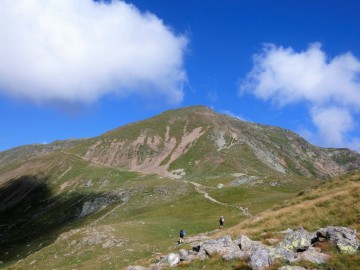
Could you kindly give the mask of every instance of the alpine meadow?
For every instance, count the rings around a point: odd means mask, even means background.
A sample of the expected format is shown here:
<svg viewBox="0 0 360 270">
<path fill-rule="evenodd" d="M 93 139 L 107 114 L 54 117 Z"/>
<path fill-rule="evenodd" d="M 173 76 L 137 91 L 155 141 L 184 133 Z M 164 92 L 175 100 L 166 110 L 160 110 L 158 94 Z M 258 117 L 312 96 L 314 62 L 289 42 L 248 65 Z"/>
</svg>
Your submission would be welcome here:
<svg viewBox="0 0 360 270">
<path fill-rule="evenodd" d="M 255 124 L 217 113 L 207 107 L 197 106 L 167 111 L 153 118 L 127 125 L 90 139 L 58 141 L 48 145 L 27 145 L 1 152 L 1 191 L 1 267 L 13 269 L 120 269 L 130 265 L 139 264 L 152 269 L 166 269 L 169 265 L 156 263 L 159 256 L 186 247 L 190 248 L 200 241 L 227 235 L 243 234 L 265 243 L 268 238 L 276 238 L 275 233 L 289 228 L 296 229 L 300 226 L 311 231 L 331 225 L 359 228 L 360 174 L 355 171 L 360 165 L 360 154 L 347 149 L 321 148 L 312 145 L 293 132 L 276 127 Z M 237 259 L 224 263 L 220 257 L 210 255 L 211 259 L 195 260 L 194 264 L 183 262 L 181 267 L 195 269 L 204 267 L 212 269 L 245 269 L 246 260 Z M 327 247 L 330 251 L 331 257 L 326 264 L 320 264 L 317 269 L 346 269 L 327 266 L 339 264 L 349 256 Z M 178 231 L 184 227 L 187 233 L 184 244 L 178 245 Z M 218 230 L 217 221 L 220 215 L 226 216 L 225 229 Z M 352 256 L 349 264 L 359 262 L 359 254 Z"/>
</svg>

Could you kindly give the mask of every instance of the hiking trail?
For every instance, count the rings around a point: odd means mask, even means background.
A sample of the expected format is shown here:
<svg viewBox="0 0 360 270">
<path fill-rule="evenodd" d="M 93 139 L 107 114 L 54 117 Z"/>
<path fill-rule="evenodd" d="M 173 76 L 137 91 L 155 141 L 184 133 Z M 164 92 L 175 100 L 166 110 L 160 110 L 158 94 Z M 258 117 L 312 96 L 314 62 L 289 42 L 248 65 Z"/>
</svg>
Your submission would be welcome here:
<svg viewBox="0 0 360 270">
<path fill-rule="evenodd" d="M 191 183 L 195 188 L 195 189 L 198 193 L 203 194 L 204 198 L 214 203 L 227 207 L 231 207 L 239 209 L 242 213 L 243 215 L 248 216 L 253 216 L 249 213 L 248 208 L 245 207 L 232 205 L 225 203 L 219 201 L 210 196 L 206 190 L 207 189 L 216 189 L 213 187 L 205 186 L 201 184 L 195 182 L 189 181 L 185 181 Z"/>
</svg>

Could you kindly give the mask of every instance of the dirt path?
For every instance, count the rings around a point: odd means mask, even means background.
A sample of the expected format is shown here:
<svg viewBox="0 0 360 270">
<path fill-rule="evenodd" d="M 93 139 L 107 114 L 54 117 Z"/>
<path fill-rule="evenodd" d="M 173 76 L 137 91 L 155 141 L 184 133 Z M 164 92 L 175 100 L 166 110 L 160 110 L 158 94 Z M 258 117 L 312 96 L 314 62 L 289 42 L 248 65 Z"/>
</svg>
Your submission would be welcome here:
<svg viewBox="0 0 360 270">
<path fill-rule="evenodd" d="M 205 186 L 195 182 L 189 181 L 185 181 L 191 183 L 193 186 L 194 184 L 195 189 L 198 193 L 203 194 L 206 199 L 210 201 L 226 207 L 231 207 L 239 209 L 242 213 L 243 215 L 247 216 L 251 216 L 251 215 L 248 210 L 248 208 L 240 206 L 236 206 L 221 202 L 220 202 L 212 197 L 207 193 L 206 189 L 216 189 L 213 187 Z"/>
</svg>

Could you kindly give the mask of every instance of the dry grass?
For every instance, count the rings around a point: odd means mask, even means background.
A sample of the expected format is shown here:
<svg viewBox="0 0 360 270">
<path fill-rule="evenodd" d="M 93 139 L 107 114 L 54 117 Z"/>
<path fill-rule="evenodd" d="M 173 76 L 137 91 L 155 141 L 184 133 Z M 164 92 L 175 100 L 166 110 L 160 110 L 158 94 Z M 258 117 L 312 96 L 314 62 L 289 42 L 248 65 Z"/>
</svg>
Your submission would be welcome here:
<svg viewBox="0 0 360 270">
<path fill-rule="evenodd" d="M 246 235 L 253 239 L 278 238 L 277 232 L 290 228 L 302 227 L 309 231 L 314 231 L 320 227 L 331 226 L 345 226 L 360 230 L 360 171 L 349 175 L 332 180 L 313 190 L 299 195 L 298 197 L 288 201 L 286 206 L 285 204 L 275 207 L 276 210 L 268 210 L 255 217 L 249 218 L 235 226 L 216 233 L 213 237 L 219 237 L 224 235 L 237 236 L 241 234 Z M 297 265 L 311 269 L 315 268 L 321 270 L 360 269 L 360 254 L 350 255 L 342 254 L 335 249 L 329 242 L 317 243 L 319 248 L 332 257 L 323 265 L 315 265 L 312 263 L 304 261 L 300 261 Z M 245 262 L 239 262 L 239 268 L 234 267 L 233 269 L 247 269 Z M 281 263 L 274 265 L 268 270 L 274 270 L 279 268 Z M 360 233 L 357 237 L 360 238 Z"/>
<path fill-rule="evenodd" d="M 358 181 L 360 173 L 348 176 L 344 179 L 336 179 L 316 189 L 301 195 L 294 199 L 288 201 L 287 206 L 275 207 L 281 209 L 266 211 L 255 217 L 249 218 L 235 226 L 226 230 L 219 232 L 218 236 L 226 234 L 234 236 L 244 234 L 254 238 L 259 238 L 261 233 L 266 232 L 276 232 L 290 228 L 302 227 L 310 231 L 315 230 L 320 227 L 329 226 L 347 226 L 355 229 L 360 230 L 360 181 Z"/>
</svg>

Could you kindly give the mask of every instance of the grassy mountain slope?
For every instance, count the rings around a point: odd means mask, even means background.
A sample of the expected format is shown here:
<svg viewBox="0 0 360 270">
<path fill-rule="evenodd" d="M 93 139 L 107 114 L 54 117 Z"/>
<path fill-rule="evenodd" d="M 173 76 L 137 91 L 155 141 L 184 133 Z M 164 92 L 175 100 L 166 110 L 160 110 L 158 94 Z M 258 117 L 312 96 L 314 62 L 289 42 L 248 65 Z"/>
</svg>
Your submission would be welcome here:
<svg viewBox="0 0 360 270">
<path fill-rule="evenodd" d="M 272 209 L 264 211 L 256 217 L 247 219 L 232 227 L 224 230 L 213 233 L 213 237 L 219 237 L 225 235 L 229 235 L 234 237 L 240 235 L 246 235 L 255 240 L 260 240 L 267 244 L 266 239 L 271 238 L 277 238 L 281 239 L 282 235 L 278 233 L 289 228 L 296 229 L 300 226 L 309 231 L 314 231 L 321 227 L 332 226 L 341 226 L 350 227 L 360 231 L 360 172 L 356 171 L 340 177 L 335 178 L 328 182 L 324 182 L 316 188 L 300 193 L 295 197 L 273 206 Z M 312 269 L 336 270 L 359 269 L 360 261 L 360 254 L 350 255 L 340 253 L 332 245 L 326 246 L 320 247 L 332 256 L 324 265 L 316 265 L 306 262 L 299 262 L 298 265 Z M 236 261 L 225 263 L 217 258 L 213 260 L 198 262 L 187 266 L 183 266 L 182 269 L 198 269 L 202 268 L 211 269 L 249 269 L 246 263 L 240 261 Z M 275 266 L 269 270 L 279 268 Z M 360 238 L 359 232 L 357 237 Z"/>
<path fill-rule="evenodd" d="M 56 141 L 50 144 L 39 144 L 27 145 L 13 148 L 6 151 L 0 152 L 0 169 L 10 165 L 11 164 L 17 162 L 21 162 L 39 156 L 43 156 L 55 151 L 68 148 L 74 146 L 82 140 L 76 139 L 70 139 L 68 140 Z"/>
<path fill-rule="evenodd" d="M 183 109 L 168 111 L 153 118 L 116 129 L 95 138 L 68 142 L 60 142 L 47 146 L 23 147 L 0 153 L 2 164 L 0 168 L 0 253 L 0 267 L 14 269 L 73 269 L 119 269 L 139 259 L 150 257 L 175 247 L 179 231 L 183 226 L 190 235 L 216 230 L 218 215 L 226 215 L 228 227 L 252 218 L 244 214 L 257 215 L 281 203 L 285 205 L 300 193 L 317 186 L 324 182 L 318 178 L 326 178 L 360 167 L 360 155 L 347 149 L 326 149 L 313 146 L 294 133 L 278 128 L 243 122 L 225 115 L 220 115 L 205 107 L 191 107 Z"/>
<path fill-rule="evenodd" d="M 189 233 L 196 233 L 212 229 L 218 213 L 223 212 L 234 218 L 234 224 L 241 216 L 237 209 L 210 204 L 203 196 L 195 191 L 191 184 L 158 177 L 146 177 L 112 168 L 100 166 L 63 153 L 53 153 L 52 155 L 31 160 L 35 164 L 44 164 L 41 168 L 35 168 L 27 175 L 10 179 L 0 189 L 1 216 L 0 221 L 3 230 L 1 231 L 0 260 L 4 262 L 3 267 L 9 266 L 24 257 L 14 268 L 20 269 L 32 266 L 37 269 L 48 269 L 50 261 L 51 268 L 69 268 L 75 265 L 79 267 L 100 269 L 104 259 L 108 267 L 117 265 L 124 266 L 133 260 L 151 255 L 170 243 L 175 243 L 179 226 L 193 225 Z M 17 168 L 17 176 L 20 170 L 28 163 L 24 163 Z M 191 219 L 190 225 L 187 219 Z"/>
<path fill-rule="evenodd" d="M 96 138 L 91 139 L 79 144 L 70 151 L 74 154 L 97 163 L 148 174 L 154 173 L 160 175 L 175 178 L 213 177 L 226 174 L 243 173 L 249 175 L 273 176 L 298 175 L 321 178 L 329 178 L 359 167 L 360 163 L 360 155 L 347 149 L 330 149 L 315 147 L 293 132 L 279 128 L 254 124 L 216 113 L 208 108 L 199 106 L 169 111 L 147 120 L 129 125 L 116 129 Z"/>
</svg>

